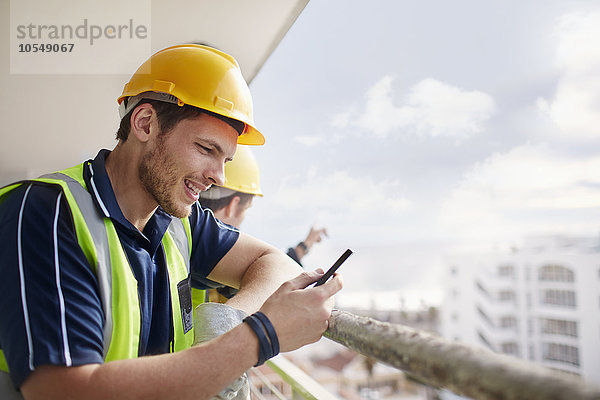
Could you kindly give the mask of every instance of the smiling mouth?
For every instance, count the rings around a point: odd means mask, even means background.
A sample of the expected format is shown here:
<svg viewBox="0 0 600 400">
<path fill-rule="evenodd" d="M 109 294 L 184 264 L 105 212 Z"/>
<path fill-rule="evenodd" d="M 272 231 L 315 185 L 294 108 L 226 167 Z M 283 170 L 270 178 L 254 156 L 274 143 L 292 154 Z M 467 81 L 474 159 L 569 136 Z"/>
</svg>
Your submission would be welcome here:
<svg viewBox="0 0 600 400">
<path fill-rule="evenodd" d="M 191 193 L 194 196 L 192 197 L 198 198 L 200 192 L 207 189 L 204 189 L 202 185 L 202 187 L 199 187 L 195 185 L 190 181 L 186 179 L 184 181 L 185 185 Z"/>
</svg>

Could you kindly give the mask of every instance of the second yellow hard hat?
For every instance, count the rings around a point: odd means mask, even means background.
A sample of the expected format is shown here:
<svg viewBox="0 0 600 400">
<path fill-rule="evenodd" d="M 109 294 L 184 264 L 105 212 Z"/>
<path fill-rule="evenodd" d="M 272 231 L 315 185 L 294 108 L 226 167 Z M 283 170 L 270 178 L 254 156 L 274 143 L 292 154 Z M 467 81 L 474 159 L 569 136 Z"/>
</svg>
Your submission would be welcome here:
<svg viewBox="0 0 600 400">
<path fill-rule="evenodd" d="M 254 156 L 249 148 L 245 146 L 238 146 L 233 160 L 225 164 L 225 182 L 222 187 L 236 191 L 261 196 L 263 196 L 260 186 L 260 172 L 258 164 Z"/>
</svg>

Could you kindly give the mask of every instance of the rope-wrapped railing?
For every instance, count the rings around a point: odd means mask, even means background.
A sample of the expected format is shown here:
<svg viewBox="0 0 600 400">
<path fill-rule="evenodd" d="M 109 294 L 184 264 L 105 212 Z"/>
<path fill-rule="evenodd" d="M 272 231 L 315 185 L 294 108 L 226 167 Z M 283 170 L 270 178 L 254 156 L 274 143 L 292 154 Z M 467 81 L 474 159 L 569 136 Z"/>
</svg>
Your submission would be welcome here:
<svg viewBox="0 0 600 400">
<path fill-rule="evenodd" d="M 447 389 L 457 394 L 477 399 L 504 400 L 513 399 L 560 400 L 565 399 L 600 400 L 600 389 L 586 384 L 582 380 L 526 361 L 492 352 L 486 349 L 447 340 L 429 333 L 401 325 L 386 323 L 334 309 L 325 336 L 357 352 L 402 370 L 410 376 L 421 382 L 434 387 Z"/>
</svg>

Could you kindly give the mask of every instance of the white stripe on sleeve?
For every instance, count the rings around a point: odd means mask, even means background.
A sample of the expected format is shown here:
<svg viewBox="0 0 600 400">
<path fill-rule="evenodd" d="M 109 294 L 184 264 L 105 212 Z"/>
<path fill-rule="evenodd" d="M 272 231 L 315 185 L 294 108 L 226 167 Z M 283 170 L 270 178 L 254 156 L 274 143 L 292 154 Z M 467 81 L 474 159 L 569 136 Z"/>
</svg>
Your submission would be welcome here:
<svg viewBox="0 0 600 400">
<path fill-rule="evenodd" d="M 18 259 L 20 282 L 21 299 L 24 317 L 29 354 L 28 360 L 29 362 L 29 368 L 32 372 L 34 370 L 33 359 L 33 347 L 31 331 L 30 327 L 28 309 L 26 297 L 26 291 L 24 275 L 22 245 L 22 220 L 25 203 L 32 185 L 30 184 L 25 193 L 22 202 L 19 213 L 17 231 L 17 241 Z"/>
<path fill-rule="evenodd" d="M 60 270 L 58 250 L 58 236 L 57 229 L 60 206 L 60 201 L 62 197 L 62 192 L 60 192 L 56 202 L 56 208 L 53 227 L 54 251 L 55 274 L 59 303 L 63 346 L 65 362 L 66 366 L 70 366 L 72 365 L 66 325 L 66 319 L 64 298 L 61 285 L 60 276 Z"/>
</svg>

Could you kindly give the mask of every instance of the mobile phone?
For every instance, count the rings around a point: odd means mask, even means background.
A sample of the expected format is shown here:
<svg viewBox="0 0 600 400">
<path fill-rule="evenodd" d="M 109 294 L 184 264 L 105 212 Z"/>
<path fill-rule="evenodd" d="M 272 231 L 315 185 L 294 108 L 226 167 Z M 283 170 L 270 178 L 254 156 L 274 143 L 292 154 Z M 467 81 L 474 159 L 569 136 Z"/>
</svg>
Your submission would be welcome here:
<svg viewBox="0 0 600 400">
<path fill-rule="evenodd" d="M 335 272 L 348 257 L 352 254 L 353 254 L 352 250 L 348 249 L 337 259 L 337 260 L 321 278 L 315 283 L 314 287 L 319 286 L 325 283 Z"/>
</svg>

